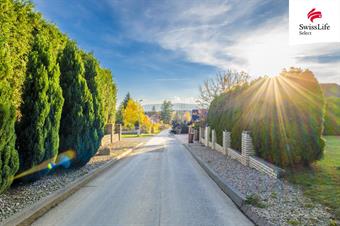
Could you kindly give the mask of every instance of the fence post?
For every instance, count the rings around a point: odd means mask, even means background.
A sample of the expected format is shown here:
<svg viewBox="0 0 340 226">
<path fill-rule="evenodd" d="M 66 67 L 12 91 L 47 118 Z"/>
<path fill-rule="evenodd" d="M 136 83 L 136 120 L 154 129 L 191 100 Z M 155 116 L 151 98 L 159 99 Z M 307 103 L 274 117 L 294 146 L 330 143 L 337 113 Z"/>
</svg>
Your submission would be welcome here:
<svg viewBox="0 0 340 226">
<path fill-rule="evenodd" d="M 210 127 L 207 126 L 205 130 L 205 146 L 209 146 L 209 139 L 210 131 Z"/>
<path fill-rule="evenodd" d="M 207 133 L 208 133 L 207 140 L 207 145 L 209 148 L 209 144 L 211 140 L 211 130 L 210 126 L 208 126 Z"/>
<path fill-rule="evenodd" d="M 230 132 L 226 131 L 223 131 L 223 147 L 226 155 L 228 155 L 228 148 L 230 148 L 231 139 L 231 135 Z"/>
<path fill-rule="evenodd" d="M 109 135 L 110 135 L 110 144 L 114 143 L 113 142 L 113 135 L 114 131 L 113 124 L 106 124 L 105 126 L 105 130 L 104 134 Z"/>
<path fill-rule="evenodd" d="M 203 136 L 202 131 L 202 127 L 199 127 L 199 143 L 202 143 L 202 134 Z"/>
<path fill-rule="evenodd" d="M 212 149 L 215 150 L 216 136 L 216 132 L 213 128 L 212 133 Z"/>
<path fill-rule="evenodd" d="M 116 124 L 115 129 L 115 133 L 118 134 L 118 141 L 120 141 L 121 140 L 122 128 L 121 124 Z"/>
<path fill-rule="evenodd" d="M 242 142 L 241 153 L 244 158 L 245 162 L 244 163 L 245 165 L 249 165 L 249 157 L 254 155 L 254 150 L 252 142 L 252 139 L 250 135 L 250 131 L 243 131 L 242 134 Z"/>
<path fill-rule="evenodd" d="M 119 141 L 121 141 L 122 130 L 122 126 L 120 123 L 118 126 L 118 131 Z"/>
</svg>

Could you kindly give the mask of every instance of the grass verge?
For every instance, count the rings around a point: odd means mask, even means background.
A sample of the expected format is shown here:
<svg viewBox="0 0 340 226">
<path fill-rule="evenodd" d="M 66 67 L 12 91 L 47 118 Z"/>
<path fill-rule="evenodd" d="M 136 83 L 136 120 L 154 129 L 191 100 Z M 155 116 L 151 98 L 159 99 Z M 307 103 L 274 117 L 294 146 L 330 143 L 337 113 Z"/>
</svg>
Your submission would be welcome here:
<svg viewBox="0 0 340 226">
<path fill-rule="evenodd" d="M 144 137 L 148 137 L 156 135 L 154 134 L 139 134 L 141 135 L 133 134 L 122 134 L 122 138 L 129 138 Z"/>
<path fill-rule="evenodd" d="M 334 213 L 337 219 L 340 220 L 340 136 L 327 136 L 323 138 L 325 138 L 326 142 L 326 146 L 323 159 L 315 163 L 308 169 L 302 169 L 295 171 L 290 172 L 288 176 L 288 180 L 293 183 L 301 186 L 306 196 L 310 197 L 313 201 L 321 203 L 330 208 L 330 211 Z"/>
</svg>

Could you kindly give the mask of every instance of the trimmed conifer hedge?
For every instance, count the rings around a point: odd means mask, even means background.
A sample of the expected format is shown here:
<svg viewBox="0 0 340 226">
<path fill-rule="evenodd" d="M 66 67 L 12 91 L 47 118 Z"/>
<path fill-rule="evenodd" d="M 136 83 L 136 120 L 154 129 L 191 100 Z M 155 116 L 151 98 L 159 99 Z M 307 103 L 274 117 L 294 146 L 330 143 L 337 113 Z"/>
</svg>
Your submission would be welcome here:
<svg viewBox="0 0 340 226">
<path fill-rule="evenodd" d="M 59 130 L 61 114 L 64 101 L 62 94 L 62 90 L 59 83 L 60 72 L 56 60 L 57 56 L 52 51 L 52 46 L 43 34 L 37 34 L 29 56 L 27 67 L 27 72 L 22 99 L 21 111 L 22 117 L 17 126 L 17 132 L 18 138 L 17 143 L 20 161 L 20 167 L 19 172 L 25 171 L 47 160 L 53 164 L 58 154 L 59 142 Z M 39 172 L 38 171 L 36 175 L 28 175 L 33 179 L 44 172 Z"/>
<path fill-rule="evenodd" d="M 82 56 L 84 64 L 85 72 L 84 74 L 87 84 L 92 96 L 94 115 L 94 119 L 91 127 L 89 128 L 93 131 L 90 132 L 93 142 L 93 149 L 97 150 L 99 148 L 101 140 L 104 135 L 104 126 L 105 122 L 103 109 L 104 107 L 102 103 L 101 97 L 99 91 L 100 93 L 100 71 L 99 64 L 92 54 L 83 54 Z"/>
<path fill-rule="evenodd" d="M 72 166 L 80 166 L 85 165 L 96 152 L 95 143 L 97 138 L 95 132 L 92 127 L 95 119 L 92 96 L 86 82 L 84 65 L 82 59 L 81 54 L 74 42 L 68 41 L 62 53 L 59 58 L 60 71 L 61 71 L 60 83 L 63 91 L 63 96 L 65 101 L 62 112 L 62 116 L 60 126 L 60 152 L 71 150 L 76 151 L 76 158 L 72 160 Z"/>
<path fill-rule="evenodd" d="M 31 172 L 30 169 L 41 169 L 36 165 L 47 164 L 44 171 L 48 171 L 47 163 L 54 161 L 57 153 L 73 149 L 77 154 L 73 162 L 75 166 L 84 165 L 96 152 L 103 134 L 104 123 L 114 122 L 117 89 L 110 70 L 100 67 L 99 62 L 90 54 L 84 53 L 73 43 L 54 25 L 44 20 L 30 1 L 2 0 L 0 4 L 0 193 L 10 186 L 17 171 L 22 172 Z M 42 173 L 37 171 L 32 179 L 38 178 Z M 18 153 L 20 153 L 20 170 Z"/>
<path fill-rule="evenodd" d="M 19 161 L 17 152 L 15 148 L 15 142 L 16 138 L 15 131 L 15 108 L 12 100 L 13 90 L 9 83 L 10 78 L 12 70 L 10 63 L 8 52 L 9 50 L 4 41 L 0 39 L 0 193 L 9 187 L 13 180 L 14 176 L 17 171 L 19 167 Z"/>
<path fill-rule="evenodd" d="M 218 143 L 222 143 L 222 131 L 225 130 L 231 131 L 231 144 L 234 149 L 241 150 L 241 134 L 243 130 L 247 130 L 251 131 L 255 150 L 257 155 L 262 158 L 279 166 L 284 167 L 302 164 L 306 165 L 322 157 L 324 146 L 324 141 L 321 137 L 323 130 L 323 120 L 324 102 L 323 95 L 318 82 L 312 72 L 308 70 L 303 71 L 300 69 L 292 68 L 288 71 L 283 71 L 277 78 L 261 78 L 254 81 L 250 84 L 245 84 L 240 87 L 236 87 L 227 93 L 225 93 L 214 99 L 209 109 L 208 118 L 208 124 L 216 130 Z"/>
</svg>

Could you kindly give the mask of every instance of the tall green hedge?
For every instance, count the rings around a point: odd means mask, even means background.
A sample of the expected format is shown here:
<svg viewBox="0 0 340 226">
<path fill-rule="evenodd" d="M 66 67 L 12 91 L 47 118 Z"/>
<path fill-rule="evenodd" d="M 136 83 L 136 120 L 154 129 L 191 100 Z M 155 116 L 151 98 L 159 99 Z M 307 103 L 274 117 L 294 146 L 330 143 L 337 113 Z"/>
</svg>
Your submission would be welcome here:
<svg viewBox="0 0 340 226">
<path fill-rule="evenodd" d="M 324 130 L 324 135 L 340 135 L 340 98 L 338 97 L 330 97 L 326 98 L 326 104 Z"/>
<path fill-rule="evenodd" d="M 9 187 L 13 180 L 14 176 L 17 171 L 19 167 L 19 163 L 17 151 L 15 149 L 15 141 L 16 137 L 15 132 L 15 109 L 14 105 L 12 101 L 13 89 L 10 85 L 9 80 L 12 75 L 12 69 L 10 65 L 10 60 L 8 52 L 9 50 L 8 46 L 6 46 L 5 41 L 0 39 L 0 193 Z"/>
<path fill-rule="evenodd" d="M 8 53 L 13 74 L 8 80 L 9 83 L 13 90 L 12 102 L 16 109 L 16 114 L 18 118 L 21 115 L 19 109 L 21 102 L 22 86 L 24 82 L 26 74 L 26 70 L 27 58 L 31 48 L 32 36 L 33 29 L 39 21 L 40 15 L 33 12 L 33 5 L 28 1 L 0 0 L 0 36 L 6 38 L 6 43 L 9 49 Z"/>
<path fill-rule="evenodd" d="M 19 167 L 18 151 L 20 155 L 20 172 L 25 171 L 47 160 L 53 161 L 58 150 L 62 152 L 71 149 L 77 151 L 77 158 L 73 161 L 73 165 L 84 165 L 95 153 L 102 137 L 104 123 L 114 122 L 116 95 L 117 89 L 110 71 L 100 66 L 93 56 L 88 59 L 82 59 L 80 50 L 55 26 L 44 20 L 41 15 L 35 10 L 30 0 L 0 0 L 0 7 L 0 193 L 9 187 Z M 57 66 L 61 66 L 61 76 Z M 63 100 L 65 96 L 65 105 L 63 108 Z"/>
<path fill-rule="evenodd" d="M 23 102 L 21 106 L 21 111 L 22 117 L 18 124 L 17 128 L 18 142 L 17 142 L 20 160 L 20 172 L 27 170 L 47 160 L 53 163 L 58 153 L 59 143 L 59 128 L 62 108 L 64 100 L 62 96 L 62 91 L 59 82 L 60 71 L 56 61 L 56 54 L 53 54 L 51 44 L 42 34 L 38 34 L 35 39 L 32 49 L 29 55 L 29 60 L 27 66 L 27 73 L 26 80 L 24 84 L 23 98 Z M 33 174 L 28 176 L 32 178 Z M 37 172 L 40 174 L 43 172 Z"/>
<path fill-rule="evenodd" d="M 85 71 L 84 66 L 80 52 L 74 42 L 68 41 L 62 53 L 59 58 L 59 62 L 61 74 L 60 83 L 63 91 L 64 103 L 60 127 L 60 152 L 71 150 L 76 151 L 76 158 L 72 162 L 72 166 L 80 166 L 85 165 L 96 152 L 95 146 L 96 140 L 94 140 L 95 136 L 95 132 L 92 128 L 95 118 L 93 104 L 93 99 L 90 91 L 87 85 L 84 75 Z"/>
<path fill-rule="evenodd" d="M 99 84 L 100 71 L 99 64 L 92 54 L 83 54 L 83 58 L 85 69 L 85 73 L 84 73 L 87 84 L 92 96 L 94 115 L 93 124 L 89 129 L 93 130 L 90 133 L 92 137 L 93 143 L 93 149 L 96 150 L 99 148 L 101 140 L 104 134 L 104 127 L 105 121 L 104 117 L 103 106 L 100 94 L 100 82 Z"/>
<path fill-rule="evenodd" d="M 32 18 L 30 12 L 32 7 L 30 3 L 21 3 L 11 0 L 2 0 L 0 3 L 0 193 L 10 186 L 19 167 L 19 160 L 17 151 L 15 148 L 16 137 L 15 130 L 15 123 L 17 116 L 21 116 L 18 108 L 21 102 L 21 88 L 25 75 L 27 56 L 30 49 L 31 34 L 32 28 Z"/>
<path fill-rule="evenodd" d="M 288 71 L 284 71 L 276 78 L 261 78 L 254 81 L 250 84 L 246 84 L 221 95 L 214 100 L 211 104 L 208 115 L 208 124 L 217 130 L 217 142 L 222 143 L 222 131 L 225 129 L 231 132 L 231 144 L 234 149 L 241 150 L 241 134 L 243 130 L 247 130 L 251 131 L 255 150 L 257 155 L 277 165 L 284 167 L 302 164 L 306 165 L 322 157 L 324 142 L 321 136 L 323 129 L 323 121 L 324 103 L 323 94 L 318 83 L 312 72 L 307 70 L 303 71 L 300 69 L 292 68 Z"/>
<path fill-rule="evenodd" d="M 116 101 L 117 87 L 115 83 L 113 81 L 113 76 L 110 70 L 106 69 L 101 69 L 100 72 L 100 76 L 98 77 L 99 89 L 99 93 L 100 97 L 103 107 L 102 106 L 103 110 L 104 121 L 106 124 L 111 123 L 115 123 L 116 117 Z"/>
</svg>

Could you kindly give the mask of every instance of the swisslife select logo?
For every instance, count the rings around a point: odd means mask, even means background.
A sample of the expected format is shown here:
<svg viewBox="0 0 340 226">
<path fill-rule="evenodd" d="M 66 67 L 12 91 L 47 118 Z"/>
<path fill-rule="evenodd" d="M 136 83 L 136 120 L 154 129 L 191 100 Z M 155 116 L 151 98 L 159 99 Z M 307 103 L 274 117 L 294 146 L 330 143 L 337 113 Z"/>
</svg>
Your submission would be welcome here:
<svg viewBox="0 0 340 226">
<path fill-rule="evenodd" d="M 340 0 L 289 0 L 289 32 L 290 44 L 305 44 L 312 43 L 335 42 L 340 42 Z"/>
<path fill-rule="evenodd" d="M 308 18 L 313 24 L 314 20 L 314 19 L 321 18 L 322 18 L 322 13 L 319 11 L 314 11 L 317 9 L 313 8 L 307 15 Z"/>
</svg>

